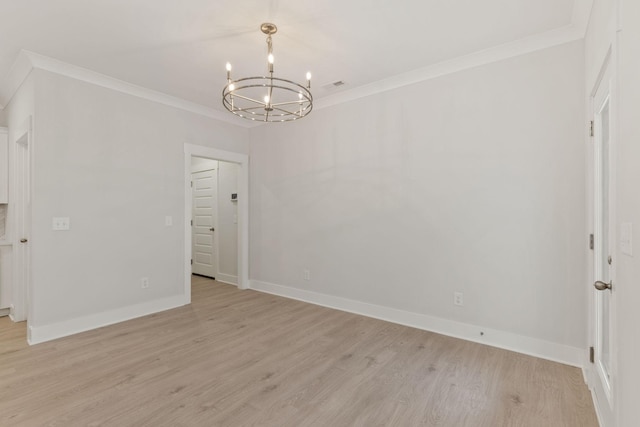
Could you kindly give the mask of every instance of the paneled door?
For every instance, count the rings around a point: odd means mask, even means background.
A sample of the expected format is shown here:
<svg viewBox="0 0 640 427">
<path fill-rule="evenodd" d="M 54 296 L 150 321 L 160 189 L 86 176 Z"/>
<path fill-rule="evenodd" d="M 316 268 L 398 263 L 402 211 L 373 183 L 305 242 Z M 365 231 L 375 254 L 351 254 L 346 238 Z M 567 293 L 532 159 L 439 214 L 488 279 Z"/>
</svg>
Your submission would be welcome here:
<svg viewBox="0 0 640 427">
<path fill-rule="evenodd" d="M 218 269 L 218 258 L 215 226 L 217 222 L 216 220 L 217 184 L 217 168 L 196 172 L 192 174 L 192 201 L 193 205 L 192 228 L 192 273 L 213 278 L 217 275 Z"/>
<path fill-rule="evenodd" d="M 613 282 L 616 257 L 615 250 L 612 182 L 614 175 L 614 122 L 612 112 L 614 106 L 612 102 L 612 77 L 608 66 L 604 72 L 592 98 L 593 114 L 592 130 L 593 142 L 592 170 L 593 182 L 593 259 L 593 284 L 591 288 L 592 311 L 591 315 L 592 347 L 590 356 L 592 364 L 591 383 L 598 407 L 598 412 L 604 425 L 613 425 L 614 399 L 613 393 L 615 350 L 612 322 L 615 309 L 615 283 Z"/>
</svg>

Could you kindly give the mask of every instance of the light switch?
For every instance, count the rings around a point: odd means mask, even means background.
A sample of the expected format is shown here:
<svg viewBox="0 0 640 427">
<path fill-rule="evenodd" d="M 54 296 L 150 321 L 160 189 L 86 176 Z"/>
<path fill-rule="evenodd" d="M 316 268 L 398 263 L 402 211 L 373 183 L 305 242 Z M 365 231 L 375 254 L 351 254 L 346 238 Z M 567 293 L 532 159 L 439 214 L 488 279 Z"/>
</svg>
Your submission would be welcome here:
<svg viewBox="0 0 640 427">
<path fill-rule="evenodd" d="M 56 231 L 70 230 L 70 218 L 68 217 L 53 217 L 52 220 L 52 229 Z"/>
<path fill-rule="evenodd" d="M 622 223 L 620 233 L 620 249 L 622 253 L 627 255 L 632 256 L 632 223 Z"/>
<path fill-rule="evenodd" d="M 165 226 L 171 226 L 173 225 L 172 216 L 165 216 Z"/>
<path fill-rule="evenodd" d="M 238 215 L 236 214 L 234 214 L 233 219 L 233 223 L 236 224 L 237 224 L 238 220 Z"/>
</svg>

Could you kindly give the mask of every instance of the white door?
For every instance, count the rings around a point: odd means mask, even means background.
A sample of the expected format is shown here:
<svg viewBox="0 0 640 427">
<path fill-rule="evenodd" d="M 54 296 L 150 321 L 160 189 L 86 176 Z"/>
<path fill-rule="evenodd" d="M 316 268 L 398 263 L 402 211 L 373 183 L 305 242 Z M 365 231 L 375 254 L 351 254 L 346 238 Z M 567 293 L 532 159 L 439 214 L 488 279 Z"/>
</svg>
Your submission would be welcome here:
<svg viewBox="0 0 640 427">
<path fill-rule="evenodd" d="M 192 230 L 192 273 L 209 277 L 215 278 L 218 272 L 218 264 L 217 243 L 215 227 L 217 223 L 216 213 L 217 191 L 217 168 L 196 172 L 192 174 L 192 199 L 193 203 Z"/>
<path fill-rule="evenodd" d="M 30 277 L 30 252 L 29 248 L 31 200 L 30 187 L 30 146 L 31 122 L 29 118 L 18 135 L 15 146 L 15 172 L 14 176 L 15 202 L 14 208 L 15 216 L 13 239 L 14 256 L 13 295 L 13 302 L 10 314 L 13 321 L 23 321 L 28 319 L 28 297 Z"/>
<path fill-rule="evenodd" d="M 592 370 L 590 381 L 595 395 L 598 411 L 604 425 L 612 425 L 613 419 L 614 397 L 612 392 L 615 379 L 614 370 L 614 339 L 612 323 L 614 319 L 615 299 L 614 267 L 616 262 L 613 215 L 612 182 L 614 176 L 613 133 L 612 106 L 612 86 L 611 73 L 606 70 L 592 99 L 593 111 L 593 163 L 592 167 L 593 185 L 593 223 L 594 227 L 593 264 L 593 285 L 591 289 L 592 312 L 591 314 L 592 348 L 591 352 Z"/>
</svg>

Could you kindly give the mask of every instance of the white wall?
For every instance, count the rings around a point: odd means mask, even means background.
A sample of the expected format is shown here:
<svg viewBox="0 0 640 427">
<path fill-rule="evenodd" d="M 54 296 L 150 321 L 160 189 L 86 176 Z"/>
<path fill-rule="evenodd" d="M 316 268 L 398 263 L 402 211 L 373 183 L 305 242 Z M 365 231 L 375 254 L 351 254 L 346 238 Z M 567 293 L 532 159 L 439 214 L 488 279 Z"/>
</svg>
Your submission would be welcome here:
<svg viewBox="0 0 640 427">
<path fill-rule="evenodd" d="M 617 0 L 594 0 L 587 31 L 585 37 L 585 70 L 587 90 L 587 95 L 589 95 L 594 86 L 602 65 L 612 41 L 611 38 L 615 32 L 617 24 L 616 7 Z"/>
<path fill-rule="evenodd" d="M 0 309 L 10 308 L 12 301 L 12 265 L 11 267 L 12 259 L 12 250 L 11 246 L 5 245 L 0 245 Z"/>
<path fill-rule="evenodd" d="M 238 202 L 231 202 L 231 193 L 238 193 L 238 165 L 233 163 L 219 161 L 218 174 L 218 222 L 219 232 L 218 236 L 219 240 L 219 272 L 218 279 L 233 284 L 237 284 L 238 268 L 238 235 L 237 218 L 238 212 L 237 208 Z"/>
<path fill-rule="evenodd" d="M 585 230 L 584 107 L 583 43 L 576 42 L 483 66 L 317 111 L 304 120 L 283 126 L 263 126 L 251 130 L 251 282 L 288 286 L 289 292 L 305 290 L 468 324 L 568 347 L 581 356 L 586 345 Z M 453 291 L 464 292 L 464 307 L 453 306 Z M 303 280 L 303 269 L 310 269 L 311 281 Z"/>
<path fill-rule="evenodd" d="M 238 239 L 237 216 L 237 202 L 231 202 L 231 193 L 238 193 L 238 164 L 194 157 L 192 157 L 192 172 L 210 169 L 216 169 L 217 175 L 217 203 L 216 208 L 217 218 L 216 233 L 218 244 L 218 272 L 216 279 L 223 282 L 238 285 Z"/>
<path fill-rule="evenodd" d="M 640 198 L 638 190 L 640 179 L 640 170 L 638 163 L 640 156 L 640 130 L 638 126 L 638 117 L 640 110 L 640 31 L 640 3 L 635 0 L 623 0 L 621 4 L 621 26 L 622 30 L 619 34 L 619 90 L 619 124 L 617 166 L 617 183 L 616 230 L 620 230 L 621 223 L 632 222 L 634 231 L 635 249 L 634 256 L 618 255 L 616 280 L 617 318 L 618 366 L 617 379 L 619 383 L 617 396 L 619 401 L 618 414 L 618 425 L 622 427 L 632 427 L 638 425 L 640 418 L 640 342 L 638 330 L 640 323 L 640 288 L 638 281 L 640 274 L 639 240 L 640 220 Z"/>
<path fill-rule="evenodd" d="M 35 70 L 37 82 L 36 102 L 39 114 L 36 122 L 35 177 L 33 184 L 33 293 L 32 300 L 34 311 L 29 324 L 35 341 L 176 306 L 184 302 L 184 243 L 183 236 L 184 206 L 184 143 L 190 143 L 243 153 L 248 151 L 248 132 L 244 129 L 191 113 L 41 70 Z M 51 217 L 70 217 L 70 231 L 51 231 Z M 140 283 L 142 277 L 149 277 L 151 287 L 142 290 Z M 173 216 L 173 227 L 164 227 L 164 216 Z"/>
</svg>

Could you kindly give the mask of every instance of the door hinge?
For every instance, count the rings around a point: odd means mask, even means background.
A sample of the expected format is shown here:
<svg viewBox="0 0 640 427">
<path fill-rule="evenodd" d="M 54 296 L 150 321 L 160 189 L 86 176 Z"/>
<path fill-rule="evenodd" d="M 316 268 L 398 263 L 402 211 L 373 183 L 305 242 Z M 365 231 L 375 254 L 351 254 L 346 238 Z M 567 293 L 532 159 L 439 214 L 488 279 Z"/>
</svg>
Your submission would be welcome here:
<svg viewBox="0 0 640 427">
<path fill-rule="evenodd" d="M 592 345 L 589 350 L 589 357 L 590 363 L 594 364 L 595 356 L 594 348 Z"/>
<path fill-rule="evenodd" d="M 193 259 L 190 260 L 191 265 L 193 265 Z"/>
<path fill-rule="evenodd" d="M 593 250 L 594 248 L 594 234 L 590 234 L 589 237 L 589 249 Z"/>
<path fill-rule="evenodd" d="M 193 187 L 193 181 L 191 181 L 190 184 L 191 187 Z M 593 122 L 592 121 L 592 123 L 593 123 Z"/>
<path fill-rule="evenodd" d="M 593 137 L 594 137 L 594 121 L 592 121 L 594 120 L 590 121 L 590 136 Z"/>
<path fill-rule="evenodd" d="M 193 220 L 190 220 L 190 225 L 193 226 Z"/>
</svg>

